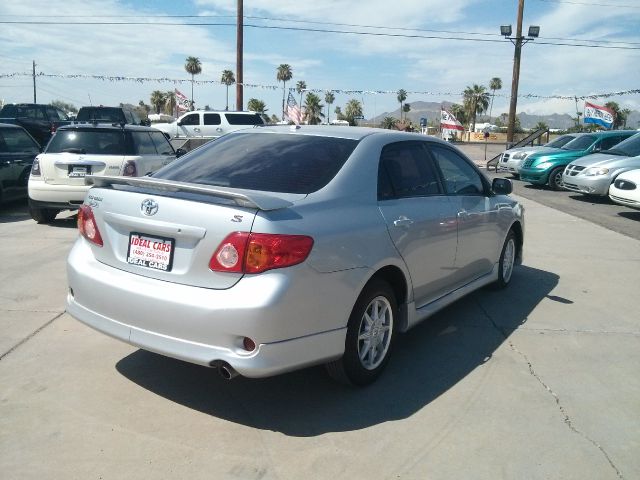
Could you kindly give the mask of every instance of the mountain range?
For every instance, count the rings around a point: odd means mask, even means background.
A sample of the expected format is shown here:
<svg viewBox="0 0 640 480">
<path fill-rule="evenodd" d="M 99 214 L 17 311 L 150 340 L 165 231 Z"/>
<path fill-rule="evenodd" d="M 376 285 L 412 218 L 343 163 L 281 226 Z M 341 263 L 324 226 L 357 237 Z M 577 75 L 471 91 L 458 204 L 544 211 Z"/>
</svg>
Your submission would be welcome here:
<svg viewBox="0 0 640 480">
<path fill-rule="evenodd" d="M 403 113 L 403 118 L 405 117 L 415 124 L 419 124 L 420 118 L 427 118 L 428 121 L 439 123 L 441 105 L 448 109 L 451 105 L 451 102 L 432 102 L 417 101 L 413 102 L 409 102 L 411 110 L 407 113 Z M 574 119 L 568 114 L 533 115 L 522 112 L 518 114 L 522 128 L 529 129 L 533 127 L 539 122 L 543 122 L 552 129 L 566 129 L 575 125 Z M 366 121 L 372 123 L 380 123 L 386 117 L 400 118 L 400 108 L 390 112 L 385 112 Z M 629 115 L 627 121 L 627 128 L 640 128 L 640 112 L 636 111 L 632 111 Z M 490 121 L 488 115 L 478 115 L 476 122 L 478 123 Z M 504 112 L 493 112 L 492 119 L 495 123 L 495 118 Z"/>
</svg>

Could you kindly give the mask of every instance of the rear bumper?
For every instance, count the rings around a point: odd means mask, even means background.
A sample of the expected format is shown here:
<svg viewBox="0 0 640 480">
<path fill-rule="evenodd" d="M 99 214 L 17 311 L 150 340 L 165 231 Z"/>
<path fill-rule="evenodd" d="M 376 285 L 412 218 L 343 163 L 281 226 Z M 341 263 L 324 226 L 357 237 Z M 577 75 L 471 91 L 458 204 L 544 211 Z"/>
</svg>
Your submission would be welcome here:
<svg viewBox="0 0 640 480">
<path fill-rule="evenodd" d="M 34 206 L 46 208 L 71 209 L 78 209 L 83 202 L 87 192 L 91 186 L 76 186 L 49 184 L 43 181 L 34 180 L 30 179 L 28 183 L 28 194 L 30 202 Z"/>
<path fill-rule="evenodd" d="M 249 377 L 266 377 L 339 358 L 343 354 L 347 321 L 356 298 L 354 285 L 366 272 L 348 271 L 329 274 L 303 274 L 294 279 L 276 270 L 253 276 L 246 276 L 230 289 L 218 290 L 171 283 L 119 270 L 96 261 L 84 239 L 79 238 L 69 255 L 67 270 L 70 289 L 67 299 L 67 310 L 73 317 L 99 331 L 143 349 L 204 366 L 212 366 L 221 361 L 227 362 L 241 375 Z M 251 353 L 243 349 L 242 341 L 245 336 L 255 341 L 257 348 Z"/>
</svg>

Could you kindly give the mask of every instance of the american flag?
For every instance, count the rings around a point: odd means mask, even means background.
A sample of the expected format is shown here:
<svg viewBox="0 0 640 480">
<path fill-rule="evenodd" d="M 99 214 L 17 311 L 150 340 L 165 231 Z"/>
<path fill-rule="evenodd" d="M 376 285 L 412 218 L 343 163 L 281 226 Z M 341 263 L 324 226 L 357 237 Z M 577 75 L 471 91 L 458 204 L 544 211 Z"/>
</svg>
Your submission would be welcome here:
<svg viewBox="0 0 640 480">
<path fill-rule="evenodd" d="M 188 111 L 190 107 L 190 102 L 187 96 L 181 92 L 175 89 L 176 107 L 178 115 Z"/>
<path fill-rule="evenodd" d="M 301 124 L 302 118 L 302 113 L 300 108 L 297 104 L 291 92 L 289 92 L 286 109 L 286 116 L 297 125 Z"/>
</svg>

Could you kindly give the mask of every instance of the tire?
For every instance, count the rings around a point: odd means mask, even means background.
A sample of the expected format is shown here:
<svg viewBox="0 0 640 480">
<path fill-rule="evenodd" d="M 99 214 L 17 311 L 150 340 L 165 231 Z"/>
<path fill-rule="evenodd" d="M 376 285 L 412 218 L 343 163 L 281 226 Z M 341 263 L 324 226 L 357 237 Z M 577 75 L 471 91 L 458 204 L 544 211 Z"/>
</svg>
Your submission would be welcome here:
<svg viewBox="0 0 640 480">
<path fill-rule="evenodd" d="M 517 251 L 516 236 L 512 229 L 510 230 L 506 238 L 502 249 L 499 261 L 498 278 L 493 285 L 494 289 L 502 289 L 508 286 L 511 280 L 515 263 L 516 255 Z"/>
<path fill-rule="evenodd" d="M 360 386 L 368 385 L 378 378 L 388 362 L 397 329 L 397 305 L 394 293 L 388 283 L 377 279 L 372 279 L 363 290 L 357 300 L 348 322 L 345 344 L 345 352 L 341 358 L 326 365 L 327 371 L 332 378 L 342 383 Z"/>
<path fill-rule="evenodd" d="M 30 215 L 38 224 L 42 224 L 51 223 L 59 212 L 59 210 L 55 209 L 45 208 L 41 208 L 29 206 L 29 211 Z"/>
<path fill-rule="evenodd" d="M 555 167 L 551 172 L 549 176 L 548 182 L 548 186 L 553 190 L 557 191 L 562 189 L 562 175 L 565 167 Z"/>
<path fill-rule="evenodd" d="M 520 177 L 520 175 L 516 173 L 511 173 L 512 178 L 517 179 L 521 178 Z"/>
</svg>

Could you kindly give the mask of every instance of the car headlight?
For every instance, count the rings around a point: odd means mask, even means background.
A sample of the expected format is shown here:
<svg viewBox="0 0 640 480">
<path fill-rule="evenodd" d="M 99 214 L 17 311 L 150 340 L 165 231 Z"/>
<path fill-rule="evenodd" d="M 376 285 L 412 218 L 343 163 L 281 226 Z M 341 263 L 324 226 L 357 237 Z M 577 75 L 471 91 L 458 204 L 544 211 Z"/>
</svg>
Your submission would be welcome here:
<svg viewBox="0 0 640 480">
<path fill-rule="evenodd" d="M 539 169 L 546 169 L 554 165 L 553 162 L 542 162 L 542 163 L 535 165 L 534 168 Z"/>
<path fill-rule="evenodd" d="M 514 154 L 512 158 L 515 160 L 521 160 L 525 159 L 528 155 L 529 154 L 525 152 L 522 152 Z"/>
<path fill-rule="evenodd" d="M 608 174 L 610 170 L 608 168 L 600 167 L 591 167 L 586 170 L 584 174 L 587 176 L 599 176 Z"/>
</svg>

